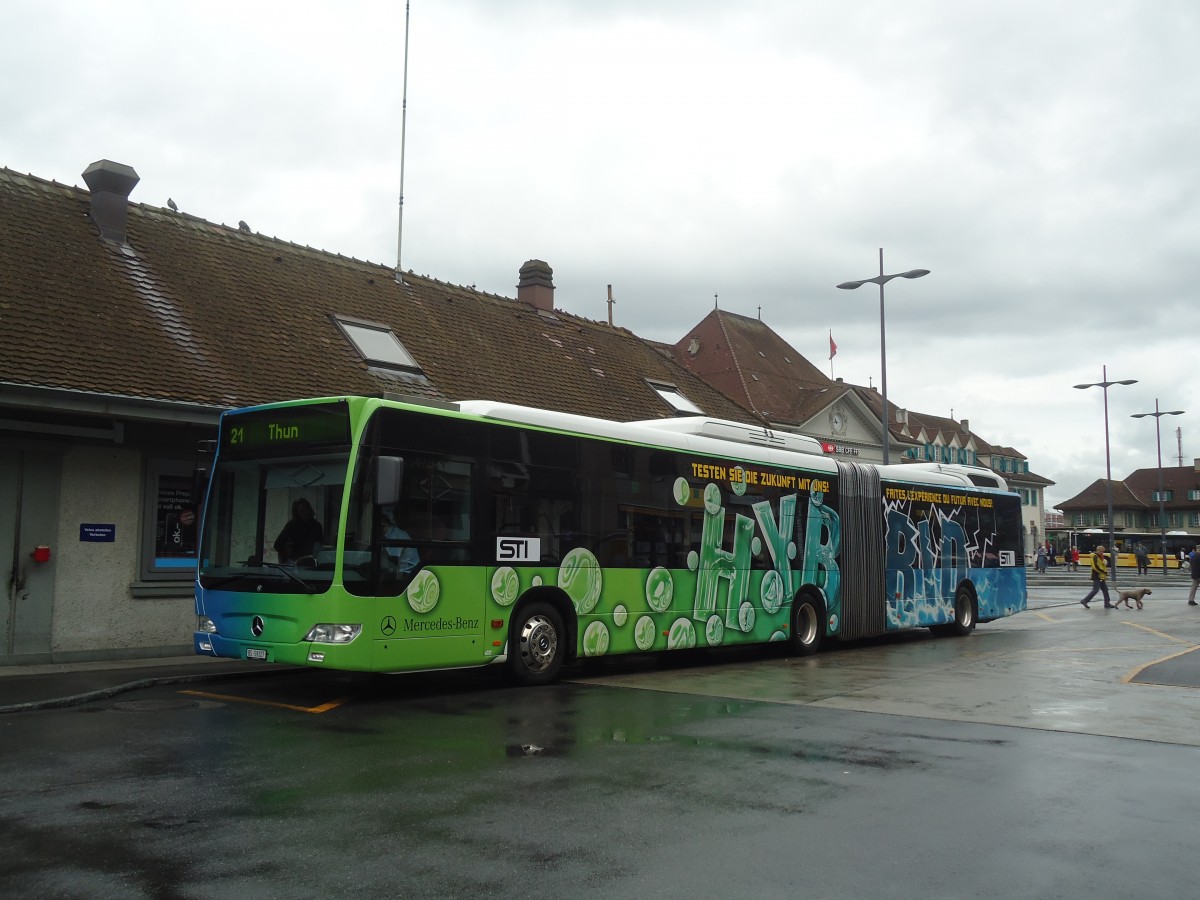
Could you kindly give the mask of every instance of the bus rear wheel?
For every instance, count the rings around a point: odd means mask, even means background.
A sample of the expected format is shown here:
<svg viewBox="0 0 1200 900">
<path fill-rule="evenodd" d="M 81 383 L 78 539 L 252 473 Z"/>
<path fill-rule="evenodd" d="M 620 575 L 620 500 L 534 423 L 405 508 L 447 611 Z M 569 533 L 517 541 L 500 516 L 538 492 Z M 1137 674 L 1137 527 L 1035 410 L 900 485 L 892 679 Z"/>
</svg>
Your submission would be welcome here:
<svg viewBox="0 0 1200 900">
<path fill-rule="evenodd" d="M 943 636 L 966 636 L 974 630 L 977 618 L 976 603 L 972 592 L 965 586 L 961 586 L 955 594 L 954 618 L 951 623 L 932 627 L 931 631 L 936 635 Z"/>
<path fill-rule="evenodd" d="M 824 605 L 820 599 L 810 594 L 801 594 L 794 599 L 791 616 L 791 634 L 789 640 L 789 647 L 794 656 L 810 656 L 818 652 L 824 632 Z"/>
<path fill-rule="evenodd" d="M 522 608 L 510 623 L 509 671 L 517 682 L 524 685 L 537 685 L 549 683 L 555 680 L 566 656 L 566 637 L 562 617 L 554 607 L 544 602 L 534 602 Z"/>
</svg>

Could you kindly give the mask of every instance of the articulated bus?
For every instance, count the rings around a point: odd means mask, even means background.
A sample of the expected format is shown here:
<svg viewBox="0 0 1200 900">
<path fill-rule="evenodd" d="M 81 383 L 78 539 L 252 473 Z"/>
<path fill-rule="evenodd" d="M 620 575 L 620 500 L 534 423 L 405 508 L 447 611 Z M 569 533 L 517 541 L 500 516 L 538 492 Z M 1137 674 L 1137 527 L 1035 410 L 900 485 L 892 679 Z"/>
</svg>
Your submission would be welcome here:
<svg viewBox="0 0 1200 900">
<path fill-rule="evenodd" d="M 833 460 L 813 438 L 702 417 L 622 423 L 485 401 L 433 404 L 394 398 L 345 396 L 266 405 L 224 413 L 205 506 L 197 581 L 195 650 L 198 654 L 345 670 L 391 672 L 501 665 L 525 685 L 553 681 L 562 665 L 578 658 L 779 641 L 800 655 L 813 654 L 826 639 L 854 639 L 917 626 L 963 636 L 977 625 L 1026 609 L 1019 497 L 988 469 L 946 464 L 865 465 Z M 308 520 L 301 548 L 279 543 L 293 510 Z"/>
</svg>

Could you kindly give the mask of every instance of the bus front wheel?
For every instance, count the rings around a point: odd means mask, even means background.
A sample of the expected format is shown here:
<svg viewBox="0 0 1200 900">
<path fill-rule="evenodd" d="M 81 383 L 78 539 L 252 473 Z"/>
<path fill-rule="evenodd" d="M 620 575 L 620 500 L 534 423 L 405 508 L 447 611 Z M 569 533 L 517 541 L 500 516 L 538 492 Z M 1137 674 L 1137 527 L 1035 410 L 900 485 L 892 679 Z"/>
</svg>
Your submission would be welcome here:
<svg viewBox="0 0 1200 900">
<path fill-rule="evenodd" d="M 790 649 L 794 655 L 807 656 L 815 654 L 819 649 L 824 632 L 824 605 L 819 598 L 807 593 L 796 597 L 793 603 L 791 618 L 791 635 L 789 639 Z"/>
<path fill-rule="evenodd" d="M 509 653 L 510 671 L 517 682 L 524 685 L 546 684 L 555 680 L 564 660 L 566 651 L 566 635 L 561 615 L 549 604 L 542 602 L 534 602 L 522 608 L 510 624 Z"/>
</svg>

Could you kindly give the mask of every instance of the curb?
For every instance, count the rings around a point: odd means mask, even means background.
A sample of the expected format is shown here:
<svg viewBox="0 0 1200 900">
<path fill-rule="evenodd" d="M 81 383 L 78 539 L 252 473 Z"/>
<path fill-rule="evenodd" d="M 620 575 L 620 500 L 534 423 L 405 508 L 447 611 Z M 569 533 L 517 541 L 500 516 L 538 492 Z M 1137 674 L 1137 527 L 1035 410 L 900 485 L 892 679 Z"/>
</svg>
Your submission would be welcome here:
<svg viewBox="0 0 1200 900">
<path fill-rule="evenodd" d="M 109 698 L 125 692 L 163 685 L 186 684 L 220 680 L 248 675 L 259 677 L 268 676 L 276 677 L 291 674 L 290 670 L 272 671 L 261 671 L 247 670 L 243 672 L 199 673 L 180 675 L 149 677 L 78 694 L 8 705 L 0 706 L 0 715 L 74 706 Z M 297 668 L 296 672 L 306 671 Z"/>
</svg>

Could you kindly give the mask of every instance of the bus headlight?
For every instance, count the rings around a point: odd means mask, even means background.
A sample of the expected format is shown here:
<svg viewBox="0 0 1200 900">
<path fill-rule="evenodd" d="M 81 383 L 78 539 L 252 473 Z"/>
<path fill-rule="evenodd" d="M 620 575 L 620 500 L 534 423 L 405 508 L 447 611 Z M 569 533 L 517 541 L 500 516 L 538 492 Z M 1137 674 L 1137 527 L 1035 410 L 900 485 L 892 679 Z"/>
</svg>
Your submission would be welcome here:
<svg viewBox="0 0 1200 900">
<path fill-rule="evenodd" d="M 360 633 L 362 628 L 361 624 L 328 624 L 322 623 L 314 626 L 305 637 L 305 641 L 336 644 L 345 644 L 354 640 Z"/>
<path fill-rule="evenodd" d="M 201 632 L 213 634 L 217 633 L 217 628 L 213 620 L 206 616 L 200 616 L 198 619 L 197 631 Z"/>
</svg>

